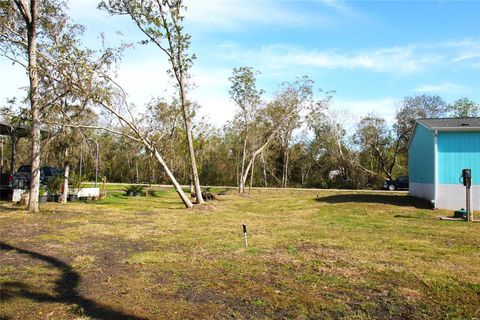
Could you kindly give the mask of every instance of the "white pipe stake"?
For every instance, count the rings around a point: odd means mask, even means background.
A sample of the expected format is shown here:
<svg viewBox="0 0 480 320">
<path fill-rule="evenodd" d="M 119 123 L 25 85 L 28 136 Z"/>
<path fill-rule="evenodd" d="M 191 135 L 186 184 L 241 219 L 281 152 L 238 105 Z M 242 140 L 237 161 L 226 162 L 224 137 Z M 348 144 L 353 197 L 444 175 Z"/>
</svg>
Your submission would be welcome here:
<svg viewBox="0 0 480 320">
<path fill-rule="evenodd" d="M 247 232 L 247 225 L 245 224 L 243 224 L 243 234 L 245 247 L 248 247 Z"/>
</svg>

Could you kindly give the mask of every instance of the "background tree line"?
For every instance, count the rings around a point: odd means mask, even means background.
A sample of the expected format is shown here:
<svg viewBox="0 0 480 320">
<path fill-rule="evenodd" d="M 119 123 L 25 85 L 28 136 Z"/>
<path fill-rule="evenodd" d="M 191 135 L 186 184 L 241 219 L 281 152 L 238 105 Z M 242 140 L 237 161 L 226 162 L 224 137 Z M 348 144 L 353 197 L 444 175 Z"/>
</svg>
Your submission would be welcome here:
<svg viewBox="0 0 480 320">
<path fill-rule="evenodd" d="M 253 165 L 253 186 L 282 187 L 361 188 L 369 187 L 380 188 L 385 179 L 407 174 L 407 153 L 408 141 L 415 119 L 427 117 L 463 116 L 478 116 L 478 105 L 464 98 L 448 106 L 439 96 L 404 97 L 397 108 L 395 123 L 391 125 L 381 116 L 371 114 L 359 119 L 354 132 L 348 133 L 342 125 L 343 120 L 327 107 L 300 123 L 299 118 L 280 124 L 278 132 L 264 150 L 257 156 Z M 251 133 L 245 153 L 247 159 L 244 163 L 252 159 L 252 154 L 263 145 L 265 137 L 285 114 L 285 97 L 278 94 L 273 101 L 264 102 L 246 128 L 245 120 L 240 114 L 221 128 L 214 126 L 205 119 L 195 119 L 193 126 L 193 137 L 198 166 L 199 178 L 203 185 L 239 186 L 242 173 L 245 133 Z M 110 182 L 169 184 L 168 178 L 151 153 L 138 143 L 124 136 L 90 129 L 81 134 L 70 132 L 71 138 L 76 141 L 68 156 L 72 171 L 84 176 L 86 180 L 93 181 L 95 176 L 96 141 L 99 145 L 99 172 Z M 185 146 L 185 138 L 179 107 L 159 100 L 149 103 L 146 112 L 157 137 L 156 143 L 161 146 L 165 160 L 181 184 L 190 184 L 190 171 L 188 151 Z M 65 156 L 58 137 L 54 139 L 45 137 L 41 164 L 63 167 Z M 28 164 L 30 160 L 29 140 L 21 139 L 17 148 L 17 164 Z M 10 105 L 2 111 L 2 121 L 19 123 L 18 111 L 23 110 L 21 106 Z M 10 167 L 10 139 L 4 139 L 4 168 Z M 92 115 L 89 124 L 99 125 L 99 116 Z M 250 185 L 251 168 L 246 185 Z M 463 114 L 466 107 L 469 111 Z"/>
</svg>

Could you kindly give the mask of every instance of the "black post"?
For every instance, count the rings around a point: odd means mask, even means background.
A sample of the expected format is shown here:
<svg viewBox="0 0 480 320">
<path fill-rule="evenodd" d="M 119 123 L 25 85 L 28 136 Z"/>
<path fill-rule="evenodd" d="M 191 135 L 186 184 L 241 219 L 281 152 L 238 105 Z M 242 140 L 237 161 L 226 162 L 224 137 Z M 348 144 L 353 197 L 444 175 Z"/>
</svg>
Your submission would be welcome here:
<svg viewBox="0 0 480 320">
<path fill-rule="evenodd" d="M 10 173 L 13 177 L 13 175 L 15 171 L 16 153 L 16 146 L 19 139 L 17 136 L 13 135 L 11 137 L 12 142 L 11 149 L 11 164 Z"/>
<path fill-rule="evenodd" d="M 471 181 L 472 177 L 471 173 L 471 169 L 463 169 L 462 172 L 463 184 L 466 188 L 466 205 L 467 221 L 472 221 L 473 219 L 472 211 L 471 206 L 472 206 L 471 189 Z"/>
<path fill-rule="evenodd" d="M 243 224 L 243 231 L 244 241 L 245 247 L 248 247 L 247 232 L 247 225 L 245 224 Z"/>
<path fill-rule="evenodd" d="M 4 151 L 4 142 L 3 138 L 0 138 L 0 175 L 4 174 L 3 173 Z"/>
</svg>

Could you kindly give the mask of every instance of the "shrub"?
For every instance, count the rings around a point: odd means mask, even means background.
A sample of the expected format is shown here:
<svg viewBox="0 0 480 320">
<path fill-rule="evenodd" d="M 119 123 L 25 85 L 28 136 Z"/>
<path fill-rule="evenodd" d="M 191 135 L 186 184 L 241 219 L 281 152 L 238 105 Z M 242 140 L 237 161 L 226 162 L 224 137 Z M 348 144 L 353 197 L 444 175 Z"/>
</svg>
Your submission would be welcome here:
<svg viewBox="0 0 480 320">
<path fill-rule="evenodd" d="M 41 196 L 45 196 L 47 191 L 45 186 L 41 185 L 39 188 L 39 194 L 40 198 Z"/>
<path fill-rule="evenodd" d="M 133 193 L 135 195 L 141 194 L 143 192 L 144 186 L 140 185 L 132 185 L 125 188 L 125 190 L 126 194 Z"/>
<path fill-rule="evenodd" d="M 156 197 L 157 196 L 156 192 L 157 191 L 152 188 L 150 188 L 146 190 L 147 197 L 148 196 Z"/>
<path fill-rule="evenodd" d="M 82 188 L 83 177 L 74 173 L 71 173 L 69 177 L 69 184 L 71 192 L 71 194 L 78 194 Z"/>
<path fill-rule="evenodd" d="M 49 195 L 56 195 L 60 194 L 60 192 L 63 182 L 63 177 L 61 176 L 55 176 L 48 179 L 48 180 L 46 184 L 46 189 Z"/>
</svg>

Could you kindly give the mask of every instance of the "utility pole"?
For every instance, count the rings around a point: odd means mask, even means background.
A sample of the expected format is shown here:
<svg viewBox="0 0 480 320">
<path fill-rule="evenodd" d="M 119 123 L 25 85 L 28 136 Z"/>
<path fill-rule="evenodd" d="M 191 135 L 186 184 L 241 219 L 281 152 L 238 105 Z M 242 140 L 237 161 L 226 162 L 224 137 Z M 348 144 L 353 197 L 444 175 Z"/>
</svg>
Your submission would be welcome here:
<svg viewBox="0 0 480 320">
<path fill-rule="evenodd" d="M 3 165 L 4 159 L 3 161 L 4 155 L 4 142 L 3 138 L 0 138 L 0 175 L 3 174 Z"/>
<path fill-rule="evenodd" d="M 96 188 L 98 184 L 98 180 L 99 164 L 99 145 L 97 141 L 98 140 L 88 139 L 90 141 L 94 143 L 95 143 L 96 148 L 95 165 L 95 186 Z"/>
</svg>

